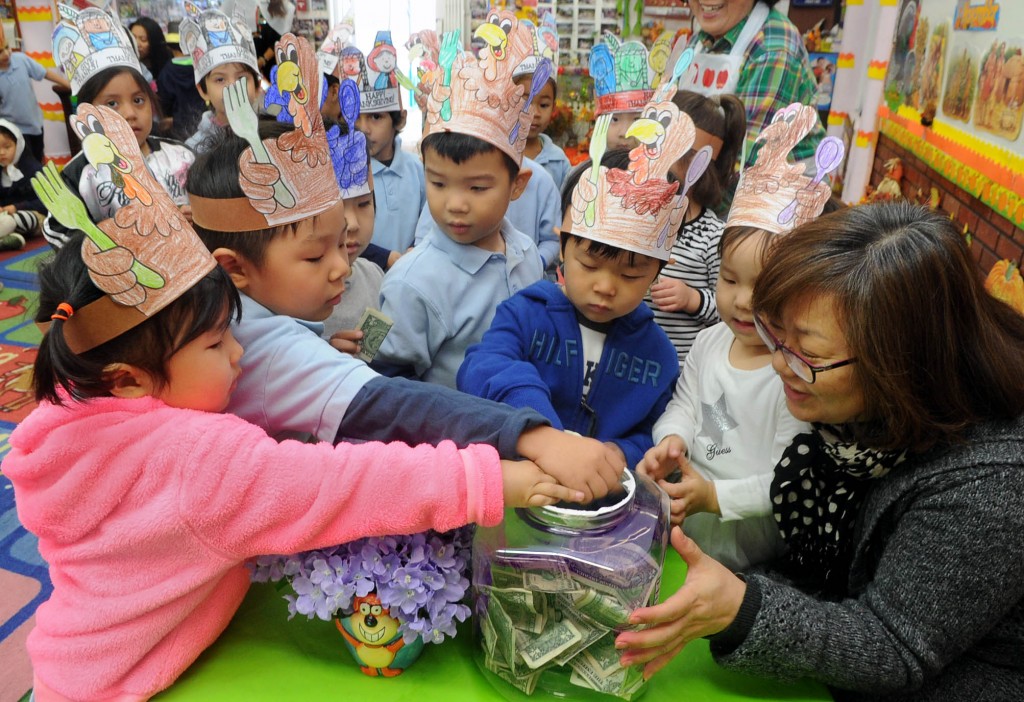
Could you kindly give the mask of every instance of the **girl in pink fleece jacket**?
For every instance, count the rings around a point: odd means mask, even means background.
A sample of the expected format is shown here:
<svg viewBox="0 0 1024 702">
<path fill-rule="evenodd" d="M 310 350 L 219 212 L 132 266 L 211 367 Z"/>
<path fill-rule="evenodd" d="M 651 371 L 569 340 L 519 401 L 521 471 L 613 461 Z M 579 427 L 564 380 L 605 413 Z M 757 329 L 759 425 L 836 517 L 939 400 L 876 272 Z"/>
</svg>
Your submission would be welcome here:
<svg viewBox="0 0 1024 702">
<path fill-rule="evenodd" d="M 348 445 L 277 443 L 260 429 L 235 416 L 221 414 L 237 377 L 242 350 L 227 326 L 241 309 L 237 291 L 219 265 L 171 304 L 132 329 L 81 354 L 72 353 L 63 332 L 69 317 L 103 295 L 93 284 L 81 256 L 80 236 L 59 251 L 53 263 L 40 271 L 40 320 L 54 319 L 40 346 L 34 380 L 40 406 L 13 432 L 3 470 L 13 483 L 20 520 L 37 536 L 54 585 L 52 597 L 40 607 L 27 645 L 35 670 L 35 700 L 144 700 L 170 685 L 225 628 L 250 586 L 245 560 L 258 555 L 320 548 L 366 536 L 449 529 L 471 522 L 491 525 L 501 521 L 503 506 L 547 505 L 559 499 L 581 500 L 583 495 L 558 485 L 531 462 L 500 461 L 494 448 L 478 444 L 459 450 L 451 442 L 413 447 L 400 443 Z"/>
</svg>

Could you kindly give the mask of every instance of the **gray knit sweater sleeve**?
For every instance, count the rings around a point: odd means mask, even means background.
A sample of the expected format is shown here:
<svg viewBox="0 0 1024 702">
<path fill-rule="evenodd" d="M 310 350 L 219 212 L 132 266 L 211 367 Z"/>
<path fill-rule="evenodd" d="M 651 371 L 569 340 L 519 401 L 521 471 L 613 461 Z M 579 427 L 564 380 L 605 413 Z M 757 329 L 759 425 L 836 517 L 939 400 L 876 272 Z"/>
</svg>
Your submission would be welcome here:
<svg viewBox="0 0 1024 702">
<path fill-rule="evenodd" d="M 732 669 L 781 678 L 811 677 L 831 687 L 838 699 L 944 699 L 1024 700 L 1024 499 L 1024 423 L 1019 422 L 991 423 L 974 431 L 969 444 L 911 461 L 881 480 L 866 499 L 854 538 L 856 543 L 850 578 L 850 598 L 837 602 L 822 601 L 763 575 L 746 576 L 762 600 L 743 642 L 716 654 L 719 663 Z"/>
</svg>

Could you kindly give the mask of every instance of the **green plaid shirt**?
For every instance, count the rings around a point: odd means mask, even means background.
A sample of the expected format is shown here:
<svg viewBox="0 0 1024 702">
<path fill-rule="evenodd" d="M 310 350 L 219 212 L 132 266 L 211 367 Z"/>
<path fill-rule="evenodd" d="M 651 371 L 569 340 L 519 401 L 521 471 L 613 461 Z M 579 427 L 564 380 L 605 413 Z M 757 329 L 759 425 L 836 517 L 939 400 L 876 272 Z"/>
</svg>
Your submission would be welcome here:
<svg viewBox="0 0 1024 702">
<path fill-rule="evenodd" d="M 816 82 L 799 32 L 787 18 L 772 8 L 761 31 L 755 36 L 744 57 L 743 69 L 738 80 L 736 94 L 747 109 L 747 133 L 744 151 L 747 155 L 745 167 L 754 164 L 757 148 L 753 145 L 762 128 L 770 122 L 776 111 L 796 102 L 815 106 Z M 703 30 L 697 33 L 695 41 L 703 42 L 707 53 L 729 53 L 746 23 L 746 19 L 716 41 Z M 795 160 L 813 159 L 815 149 L 825 135 L 824 129 L 819 122 L 815 127 L 792 151 Z"/>
</svg>

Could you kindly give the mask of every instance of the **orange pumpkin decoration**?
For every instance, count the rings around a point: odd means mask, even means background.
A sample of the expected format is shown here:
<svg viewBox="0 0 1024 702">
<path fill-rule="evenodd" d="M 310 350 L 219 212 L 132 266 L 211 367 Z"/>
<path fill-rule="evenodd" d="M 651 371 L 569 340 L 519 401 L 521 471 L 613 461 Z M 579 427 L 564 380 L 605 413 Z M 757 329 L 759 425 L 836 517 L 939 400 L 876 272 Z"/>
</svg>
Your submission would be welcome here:
<svg viewBox="0 0 1024 702">
<path fill-rule="evenodd" d="M 997 299 L 1006 303 L 1018 312 L 1024 315 L 1024 282 L 1017 263 L 1005 259 L 996 262 L 985 280 L 985 289 Z"/>
</svg>

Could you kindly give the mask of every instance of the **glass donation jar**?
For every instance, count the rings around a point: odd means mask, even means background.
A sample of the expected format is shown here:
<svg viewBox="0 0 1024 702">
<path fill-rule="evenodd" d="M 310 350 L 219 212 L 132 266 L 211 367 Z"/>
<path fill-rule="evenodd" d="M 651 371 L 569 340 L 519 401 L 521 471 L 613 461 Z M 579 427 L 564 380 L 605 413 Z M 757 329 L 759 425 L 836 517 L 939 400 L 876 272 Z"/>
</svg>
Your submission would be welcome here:
<svg viewBox="0 0 1024 702">
<path fill-rule="evenodd" d="M 586 506 L 559 505 L 550 507 L 507 510 L 502 525 L 477 529 L 473 547 L 473 589 L 476 640 L 475 659 L 485 676 L 507 699 L 516 700 L 540 691 L 559 697 L 576 700 L 636 699 L 647 688 L 638 666 L 622 668 L 613 642 L 618 633 L 629 628 L 628 616 L 634 609 L 657 603 L 670 525 L 669 498 L 651 479 L 625 471 L 622 482 L 625 490 Z"/>
</svg>

